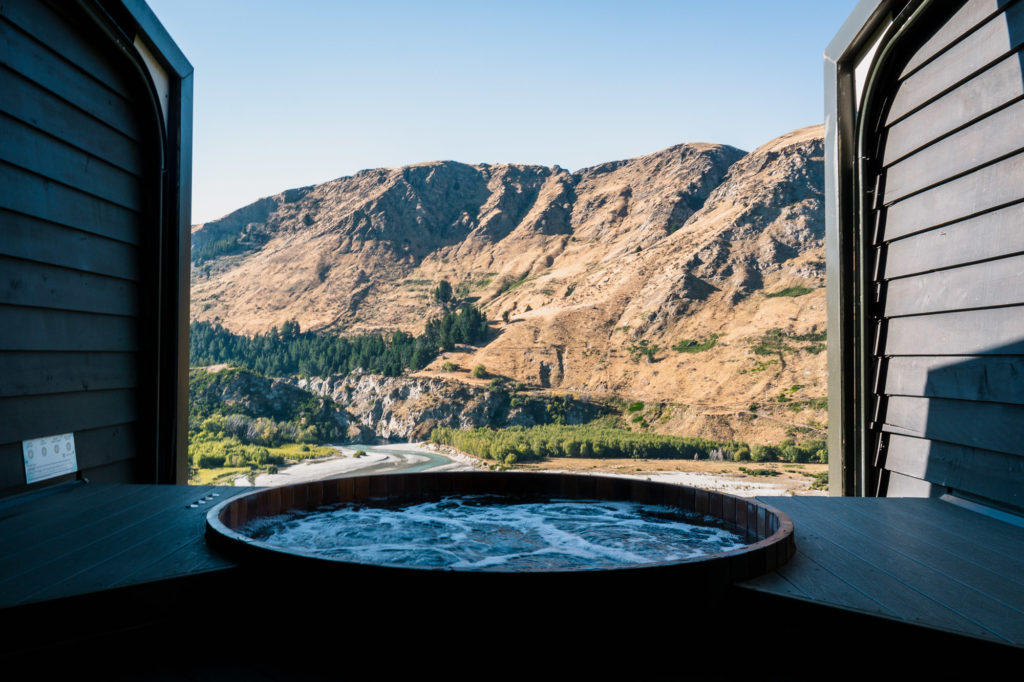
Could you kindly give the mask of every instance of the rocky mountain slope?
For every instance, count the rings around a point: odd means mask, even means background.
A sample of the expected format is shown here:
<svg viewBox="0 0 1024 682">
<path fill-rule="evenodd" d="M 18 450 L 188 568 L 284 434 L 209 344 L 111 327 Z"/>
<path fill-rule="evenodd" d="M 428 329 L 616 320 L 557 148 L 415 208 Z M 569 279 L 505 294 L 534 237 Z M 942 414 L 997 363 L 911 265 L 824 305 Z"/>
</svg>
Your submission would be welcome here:
<svg viewBox="0 0 1024 682">
<path fill-rule="evenodd" d="M 749 153 L 719 144 L 682 144 L 650 155 L 570 172 L 558 167 L 427 163 L 396 169 L 377 169 L 265 198 L 219 220 L 193 227 L 192 319 L 217 321 L 234 332 L 256 333 L 295 318 L 303 328 L 350 334 L 395 329 L 417 332 L 439 309 L 429 290 L 446 278 L 460 297 L 474 299 L 494 322 L 494 339 L 484 346 L 447 354 L 421 374 L 436 377 L 444 361 L 466 369 L 482 363 L 488 371 L 553 391 L 658 403 L 650 428 L 689 435 L 771 442 L 798 428 L 817 428 L 825 421 L 820 398 L 825 396 L 823 158 L 822 127 L 818 126 L 787 134 Z M 444 376 L 473 384 L 465 371 Z"/>
</svg>

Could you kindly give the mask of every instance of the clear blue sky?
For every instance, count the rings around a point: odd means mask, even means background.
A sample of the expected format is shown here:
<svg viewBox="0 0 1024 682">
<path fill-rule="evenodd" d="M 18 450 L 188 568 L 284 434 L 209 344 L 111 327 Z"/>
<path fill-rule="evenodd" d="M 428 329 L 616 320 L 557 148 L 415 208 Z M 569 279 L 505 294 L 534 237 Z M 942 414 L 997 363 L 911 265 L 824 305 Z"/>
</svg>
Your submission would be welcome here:
<svg viewBox="0 0 1024 682">
<path fill-rule="evenodd" d="M 785 132 L 823 121 L 823 51 L 857 0 L 634 0 L 615 2 L 596 0 L 436 0 L 431 2 L 314 0 L 148 0 L 152 8 L 195 67 L 193 222 L 211 220 L 263 196 L 372 168 L 446 159 L 468 162 L 557 164 L 571 170 L 598 163 L 650 153 L 681 142 L 717 142 L 749 150 Z"/>
</svg>

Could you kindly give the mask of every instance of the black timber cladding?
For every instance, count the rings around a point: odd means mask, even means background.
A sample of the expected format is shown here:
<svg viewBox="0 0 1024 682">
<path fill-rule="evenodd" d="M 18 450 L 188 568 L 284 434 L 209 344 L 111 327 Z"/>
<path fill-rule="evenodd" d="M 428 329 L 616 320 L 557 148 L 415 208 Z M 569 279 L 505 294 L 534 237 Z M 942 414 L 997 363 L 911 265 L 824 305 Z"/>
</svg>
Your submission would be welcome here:
<svg viewBox="0 0 1024 682">
<path fill-rule="evenodd" d="M 52 3 L 27 0 L 5 0 L 0 9 L 0 274 L 0 495 L 25 489 L 22 440 L 74 432 L 79 474 L 92 480 L 159 482 L 179 481 L 183 446 L 179 428 L 185 389 L 180 379 L 181 307 L 187 304 L 187 281 L 181 282 L 181 224 L 182 190 L 187 207 L 188 154 L 179 145 L 189 145 L 190 95 L 179 76 L 186 63 L 175 48 L 166 54 L 150 43 L 170 78 L 174 95 L 167 120 L 163 120 L 150 77 L 131 40 L 148 32 L 132 18 L 153 19 L 141 3 L 91 1 Z M 167 37 L 157 25 L 155 43 Z"/>
<path fill-rule="evenodd" d="M 863 135 L 861 167 L 864 179 L 864 244 L 866 347 L 867 434 L 865 442 L 871 473 L 867 492 L 885 495 L 936 495 L 948 492 L 1020 510 L 1024 508 L 1024 279 L 1024 63 L 1024 1 L 972 0 L 960 3 L 918 3 L 916 19 L 894 38 L 861 111 Z"/>
</svg>

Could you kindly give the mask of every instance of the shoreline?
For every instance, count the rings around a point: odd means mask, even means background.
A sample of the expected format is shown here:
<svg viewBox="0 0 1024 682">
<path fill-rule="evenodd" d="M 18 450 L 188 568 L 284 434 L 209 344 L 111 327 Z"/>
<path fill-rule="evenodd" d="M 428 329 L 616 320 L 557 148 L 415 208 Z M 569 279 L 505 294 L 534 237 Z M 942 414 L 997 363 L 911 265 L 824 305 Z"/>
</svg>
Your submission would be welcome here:
<svg viewBox="0 0 1024 682">
<path fill-rule="evenodd" d="M 556 458 L 542 461 L 521 463 L 509 471 L 518 472 L 536 471 L 590 475 L 599 475 L 678 484 L 715 491 L 742 497 L 800 495 L 805 496 L 827 496 L 827 490 L 810 490 L 813 479 L 801 473 L 808 465 L 792 465 L 784 463 L 741 463 L 745 466 L 777 470 L 779 475 L 766 478 L 751 476 L 738 471 L 739 463 L 701 461 L 695 464 L 688 460 L 663 460 L 673 463 L 674 467 L 659 466 L 660 460 Z M 324 444 L 338 451 L 338 456 L 324 459 L 302 461 L 280 469 L 276 474 L 260 473 L 251 484 L 247 476 L 241 475 L 232 479 L 235 487 L 274 487 L 337 477 L 385 473 L 412 472 L 429 470 L 434 472 L 453 471 L 488 470 L 488 462 L 445 445 L 421 441 L 408 443 L 374 444 Z M 357 459 L 351 456 L 358 450 L 364 450 L 366 455 Z M 824 469 L 822 465 L 810 466 Z"/>
<path fill-rule="evenodd" d="M 259 473 L 251 483 L 247 476 L 241 475 L 231 479 L 235 487 L 275 487 L 330 478 L 378 473 L 396 473 L 404 471 L 459 471 L 485 468 L 475 458 L 456 451 L 444 452 L 437 446 L 424 441 L 412 443 L 377 444 L 323 444 L 338 451 L 338 456 L 328 458 L 302 461 L 279 469 L 275 474 Z M 356 458 L 352 456 L 358 450 L 366 451 L 366 455 Z M 442 464 L 438 459 L 449 460 Z"/>
</svg>

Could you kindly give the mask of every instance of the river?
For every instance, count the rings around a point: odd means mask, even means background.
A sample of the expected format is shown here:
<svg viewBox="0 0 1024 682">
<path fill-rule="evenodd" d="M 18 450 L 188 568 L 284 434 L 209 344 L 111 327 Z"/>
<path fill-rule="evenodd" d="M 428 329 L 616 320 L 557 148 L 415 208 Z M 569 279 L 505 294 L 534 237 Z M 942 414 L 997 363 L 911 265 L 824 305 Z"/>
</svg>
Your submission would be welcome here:
<svg viewBox="0 0 1024 682">
<path fill-rule="evenodd" d="M 337 449 L 341 456 L 328 459 L 307 461 L 284 467 L 274 474 L 260 473 L 251 484 L 247 476 L 239 476 L 234 479 L 234 486 L 241 487 L 253 485 L 261 487 L 272 487 L 350 475 L 361 475 L 381 473 L 411 473 L 429 470 L 444 471 L 477 469 L 468 458 L 456 458 L 438 453 L 422 443 L 393 443 L 374 445 L 352 444 L 326 446 Z M 367 455 L 357 458 L 351 456 L 358 450 L 364 450 Z"/>
</svg>

